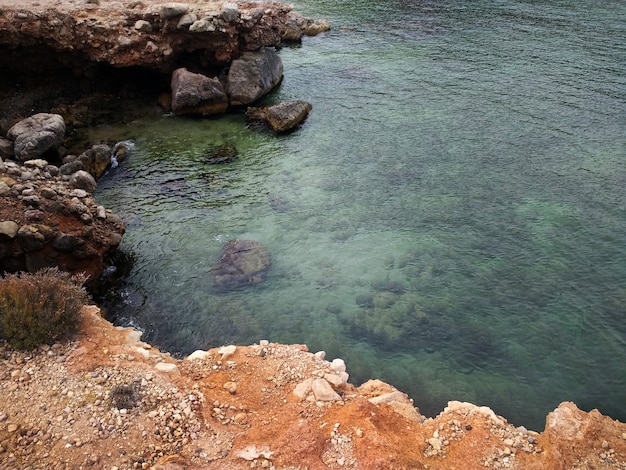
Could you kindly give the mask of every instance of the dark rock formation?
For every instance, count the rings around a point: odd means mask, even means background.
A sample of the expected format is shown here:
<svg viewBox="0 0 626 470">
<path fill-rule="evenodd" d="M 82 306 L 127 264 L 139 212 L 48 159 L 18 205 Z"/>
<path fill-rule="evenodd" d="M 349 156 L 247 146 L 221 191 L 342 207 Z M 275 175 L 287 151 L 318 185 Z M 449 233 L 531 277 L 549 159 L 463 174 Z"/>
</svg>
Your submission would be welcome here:
<svg viewBox="0 0 626 470">
<path fill-rule="evenodd" d="M 281 102 L 271 106 L 258 108 L 248 107 L 247 114 L 248 119 L 255 121 L 262 121 L 266 123 L 272 131 L 279 133 L 290 131 L 302 123 L 306 119 L 313 105 L 303 101 L 291 101 L 289 102 Z"/>
<path fill-rule="evenodd" d="M 76 159 L 82 163 L 84 170 L 91 174 L 95 178 L 102 176 L 111 163 L 112 148 L 105 144 L 98 144 L 93 146 L 82 154 Z"/>
<path fill-rule="evenodd" d="M 233 61 L 228 74 L 228 80 L 226 91 L 232 105 L 244 105 L 252 103 L 256 101 L 271 91 L 280 81 L 283 75 L 283 66 L 282 61 L 273 48 L 263 48 L 257 51 L 244 53 L 240 58 Z"/>
<path fill-rule="evenodd" d="M 233 145 L 225 144 L 207 153 L 207 163 L 211 164 L 215 164 L 228 163 L 236 159 L 238 155 L 237 149 Z"/>
<path fill-rule="evenodd" d="M 229 241 L 223 249 L 219 263 L 213 270 L 213 275 L 215 283 L 219 288 L 227 290 L 260 283 L 264 278 L 266 273 L 270 266 L 271 262 L 270 254 L 264 246 L 257 241 L 247 240 Z"/>
<path fill-rule="evenodd" d="M 95 185 L 94 177 L 83 170 L 71 175 L 72 187 L 58 169 L 43 160 L 31 160 L 22 165 L 11 161 L 0 162 L 0 272 L 35 271 L 44 267 L 54 266 L 71 273 L 83 272 L 96 279 L 104 268 L 104 258 L 113 252 L 120 244 L 125 227 L 121 219 L 103 207 L 96 204 L 90 192 Z"/>
<path fill-rule="evenodd" d="M 25 119 L 17 123 L 8 130 L 7 134 L 7 138 L 13 141 L 13 152 L 16 158 L 21 162 L 38 158 L 49 150 L 58 148 L 62 143 L 65 136 L 66 127 L 62 116 L 55 114 L 39 113 Z"/>
<path fill-rule="evenodd" d="M 228 98 L 220 81 L 216 78 L 211 78 L 201 74 L 189 72 L 186 68 L 181 68 L 174 71 L 172 75 L 171 86 L 172 91 L 171 110 L 176 114 L 197 114 L 206 115 L 223 113 L 228 109 Z"/>
</svg>

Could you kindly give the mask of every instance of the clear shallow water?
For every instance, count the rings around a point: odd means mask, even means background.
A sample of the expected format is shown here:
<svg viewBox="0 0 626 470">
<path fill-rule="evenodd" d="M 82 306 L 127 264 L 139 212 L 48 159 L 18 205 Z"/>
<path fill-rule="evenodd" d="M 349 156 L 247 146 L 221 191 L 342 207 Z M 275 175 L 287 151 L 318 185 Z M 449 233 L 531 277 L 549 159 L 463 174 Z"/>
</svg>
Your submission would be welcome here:
<svg viewBox="0 0 626 470">
<path fill-rule="evenodd" d="M 278 342 L 300 342 L 346 360 L 353 382 L 379 377 L 410 393 L 424 414 L 437 414 L 451 398 L 490 406 L 515 424 L 542 430 L 546 413 L 566 399 L 626 421 L 626 88 L 626 5 L 621 2 L 498 2 L 494 1 L 410 2 L 304 1 L 295 4 L 298 12 L 330 19 L 334 29 L 326 36 L 307 39 L 301 48 L 282 48 L 286 79 L 267 101 L 304 98 L 315 108 L 304 126 L 293 134 L 277 138 L 248 129 L 241 114 L 213 121 L 162 116 L 158 111 L 130 127 L 94 129 L 91 140 L 133 138 L 138 144 L 133 156 L 101 181 L 97 199 L 123 217 L 129 226 L 121 247 L 137 259 L 111 312 L 119 321 L 140 326 L 149 340 L 172 352 L 186 353 L 227 343 L 251 343 L 263 338 Z M 270 250 L 273 264 L 263 285 L 227 293 L 215 290 L 210 273 L 228 239 L 256 239 Z M 225 142 L 237 146 L 240 159 L 225 165 L 206 165 L 204 154 Z"/>
</svg>

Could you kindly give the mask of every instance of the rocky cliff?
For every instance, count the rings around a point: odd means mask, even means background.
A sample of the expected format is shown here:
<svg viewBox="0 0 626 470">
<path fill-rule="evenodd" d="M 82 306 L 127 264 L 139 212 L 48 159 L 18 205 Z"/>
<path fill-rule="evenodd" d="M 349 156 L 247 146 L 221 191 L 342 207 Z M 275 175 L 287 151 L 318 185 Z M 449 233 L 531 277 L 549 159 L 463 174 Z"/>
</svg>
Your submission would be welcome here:
<svg viewBox="0 0 626 470">
<path fill-rule="evenodd" d="M 306 346 L 273 344 L 266 341 L 243 347 L 228 346 L 207 351 L 198 351 L 180 361 L 141 341 L 138 331 L 115 327 L 102 319 L 96 307 L 84 307 L 79 338 L 73 344 L 45 346 L 33 353 L 17 353 L 0 344 L 0 394 L 4 399 L 0 405 L 0 469 L 32 468 L 181 469 L 409 469 L 626 469 L 626 425 L 600 414 L 596 409 L 586 414 L 571 403 L 564 403 L 547 416 L 545 430 L 539 433 L 516 426 L 486 407 L 452 401 L 436 418 L 425 418 L 403 392 L 375 379 L 357 388 L 346 382 L 349 370 L 341 359 L 327 360 L 323 352 L 309 353 Z"/>
</svg>

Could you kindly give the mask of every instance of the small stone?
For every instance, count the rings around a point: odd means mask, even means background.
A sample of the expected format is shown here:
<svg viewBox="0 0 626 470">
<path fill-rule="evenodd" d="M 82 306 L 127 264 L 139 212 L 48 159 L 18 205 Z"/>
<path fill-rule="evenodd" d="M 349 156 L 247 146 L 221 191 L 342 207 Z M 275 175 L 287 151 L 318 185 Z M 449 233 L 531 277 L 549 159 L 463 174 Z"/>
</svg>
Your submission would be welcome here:
<svg viewBox="0 0 626 470">
<path fill-rule="evenodd" d="M 346 368 L 345 363 L 343 359 L 335 358 L 331 363 L 331 368 L 337 372 L 346 372 Z"/>
<path fill-rule="evenodd" d="M 146 33 L 151 33 L 153 28 L 152 27 L 151 23 L 145 20 L 139 20 L 135 22 L 134 28 L 138 31 Z"/>
<path fill-rule="evenodd" d="M 17 425 L 13 424 L 9 424 L 7 428 L 7 430 L 9 433 L 13 433 L 13 432 L 17 431 L 18 427 Z"/>
<path fill-rule="evenodd" d="M 203 360 L 209 357 L 210 355 L 208 351 L 198 350 L 196 350 L 187 357 L 186 360 L 190 361 L 199 360 Z"/>
<path fill-rule="evenodd" d="M 225 346 L 221 347 L 218 351 L 218 354 L 221 354 L 221 360 L 223 361 L 225 360 L 234 354 L 236 350 L 236 346 L 234 345 L 228 345 L 230 346 Z"/>
<path fill-rule="evenodd" d="M 237 390 L 237 384 L 234 382 L 230 381 L 225 383 L 224 382 L 223 388 L 227 390 L 230 394 L 236 394 Z"/>
<path fill-rule="evenodd" d="M 324 360 L 326 355 L 325 351 L 319 351 L 315 353 L 314 356 L 317 360 Z"/>
<path fill-rule="evenodd" d="M 180 372 L 176 364 L 163 362 L 159 362 L 153 367 L 157 370 L 163 372 L 175 374 L 180 374 Z"/>
<path fill-rule="evenodd" d="M 427 439 L 427 443 L 432 446 L 435 451 L 440 451 L 442 448 L 442 441 L 438 438 L 435 437 Z"/>
</svg>

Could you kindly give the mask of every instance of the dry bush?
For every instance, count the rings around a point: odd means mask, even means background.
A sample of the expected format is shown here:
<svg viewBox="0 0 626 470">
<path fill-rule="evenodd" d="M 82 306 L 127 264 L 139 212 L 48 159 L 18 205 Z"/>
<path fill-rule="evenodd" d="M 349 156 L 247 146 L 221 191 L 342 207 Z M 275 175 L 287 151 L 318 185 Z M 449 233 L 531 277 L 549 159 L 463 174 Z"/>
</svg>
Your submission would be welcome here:
<svg viewBox="0 0 626 470">
<path fill-rule="evenodd" d="M 6 275 L 4 279 L 0 279 L 0 338 L 4 339 L 15 349 L 33 349 L 44 343 L 51 343 L 72 337 L 77 328 L 80 310 L 88 301 L 88 296 L 83 287 L 86 277 L 82 276 L 72 276 L 55 268 L 47 268 L 34 274 L 24 273 Z"/>
</svg>

